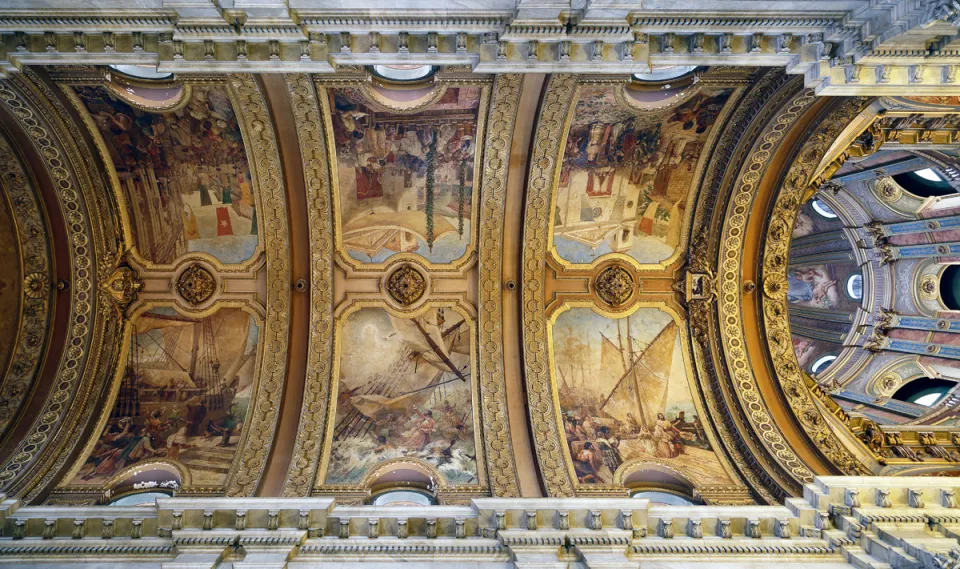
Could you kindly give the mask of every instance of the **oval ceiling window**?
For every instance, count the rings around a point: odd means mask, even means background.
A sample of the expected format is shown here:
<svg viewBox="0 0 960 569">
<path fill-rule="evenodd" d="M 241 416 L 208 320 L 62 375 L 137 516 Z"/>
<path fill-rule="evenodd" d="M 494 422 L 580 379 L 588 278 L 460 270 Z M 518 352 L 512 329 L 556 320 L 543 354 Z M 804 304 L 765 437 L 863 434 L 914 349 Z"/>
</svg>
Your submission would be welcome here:
<svg viewBox="0 0 960 569">
<path fill-rule="evenodd" d="M 917 378 L 903 385 L 892 397 L 895 399 L 926 407 L 933 407 L 943 399 L 956 384 L 955 382 L 943 379 L 927 378 Z"/>
<path fill-rule="evenodd" d="M 407 83 L 424 81 L 432 76 L 436 72 L 436 67 L 431 65 L 372 65 L 371 69 L 374 75 L 382 79 L 393 82 L 403 83 Z"/>
<path fill-rule="evenodd" d="M 166 80 L 172 78 L 175 74 L 167 72 L 158 72 L 156 66 L 146 65 L 109 65 L 110 68 L 124 75 L 135 78 L 153 81 L 157 81 Z"/>
<path fill-rule="evenodd" d="M 853 300 L 861 300 L 863 297 L 863 278 L 861 274 L 854 274 L 847 279 L 846 286 L 847 293 Z"/>
<path fill-rule="evenodd" d="M 675 506 L 696 505 L 696 503 L 686 497 L 675 494 L 662 491 L 638 491 L 630 497 L 637 499 L 650 499 L 650 506 L 659 506 L 663 505 L 670 506 Z"/>
<path fill-rule="evenodd" d="M 837 359 L 837 356 L 833 355 L 826 355 L 816 360 L 813 364 L 810 369 L 811 373 L 815 374 L 825 370 L 831 363 Z"/>
<path fill-rule="evenodd" d="M 120 497 L 110 502 L 109 506 L 146 506 L 153 505 L 158 498 L 167 498 L 171 495 L 161 492 L 139 492 Z"/>
<path fill-rule="evenodd" d="M 633 78 L 638 82 L 655 83 L 661 83 L 667 81 L 671 81 L 680 79 L 692 74 L 697 70 L 698 66 L 692 65 L 684 66 L 656 66 L 652 67 L 651 71 L 646 73 L 637 73 L 633 74 Z M 669 88 L 668 84 L 665 88 Z"/>
<path fill-rule="evenodd" d="M 370 503 L 373 505 L 414 506 L 425 505 L 434 505 L 436 502 L 433 497 L 425 493 L 408 490 L 393 490 L 381 493 L 375 496 Z"/>
<path fill-rule="evenodd" d="M 938 172 L 932 168 L 924 168 L 918 170 L 894 175 L 893 178 L 895 182 L 909 192 L 921 197 L 944 196 L 957 193 L 956 189 L 951 186 L 949 182 Z"/>
<path fill-rule="evenodd" d="M 811 202 L 811 206 L 817 214 L 825 218 L 830 219 L 835 219 L 839 217 L 826 203 L 818 199 Z"/>
</svg>

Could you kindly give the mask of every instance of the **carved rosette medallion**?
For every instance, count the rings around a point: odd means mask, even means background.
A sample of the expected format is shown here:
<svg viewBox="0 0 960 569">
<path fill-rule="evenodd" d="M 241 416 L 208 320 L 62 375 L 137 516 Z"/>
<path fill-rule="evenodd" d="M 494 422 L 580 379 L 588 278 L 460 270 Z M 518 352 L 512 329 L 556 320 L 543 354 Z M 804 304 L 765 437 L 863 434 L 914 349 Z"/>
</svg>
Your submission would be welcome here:
<svg viewBox="0 0 960 569">
<path fill-rule="evenodd" d="M 45 298 L 48 294 L 50 289 L 50 284 L 47 275 L 40 273 L 33 273 L 26 276 L 23 290 L 25 295 L 30 298 L 35 299 Z"/>
<path fill-rule="evenodd" d="M 216 282 L 214 276 L 206 269 L 200 265 L 195 263 L 183 271 L 179 276 L 176 283 L 176 288 L 181 297 L 189 303 L 193 305 L 198 305 L 206 301 L 214 294 Z"/>
<path fill-rule="evenodd" d="M 600 300 L 612 307 L 619 307 L 632 298 L 635 288 L 635 282 L 631 273 L 621 266 L 615 264 L 602 269 L 596 277 L 594 283 L 594 289 Z"/>
<path fill-rule="evenodd" d="M 392 273 L 387 279 L 386 284 L 386 290 L 395 301 L 404 306 L 409 306 L 415 303 L 422 298 L 426 290 L 426 281 L 423 275 L 410 265 L 403 265 Z"/>
</svg>

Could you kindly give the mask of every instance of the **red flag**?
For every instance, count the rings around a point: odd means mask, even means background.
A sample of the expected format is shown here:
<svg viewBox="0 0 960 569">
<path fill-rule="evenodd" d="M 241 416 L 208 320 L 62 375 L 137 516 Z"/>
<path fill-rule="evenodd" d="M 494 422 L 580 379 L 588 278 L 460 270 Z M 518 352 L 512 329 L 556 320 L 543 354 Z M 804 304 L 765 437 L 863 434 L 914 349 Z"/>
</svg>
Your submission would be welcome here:
<svg viewBox="0 0 960 569">
<path fill-rule="evenodd" d="M 222 236 L 233 235 L 232 225 L 228 209 L 227 207 L 217 207 L 217 235 Z"/>
</svg>

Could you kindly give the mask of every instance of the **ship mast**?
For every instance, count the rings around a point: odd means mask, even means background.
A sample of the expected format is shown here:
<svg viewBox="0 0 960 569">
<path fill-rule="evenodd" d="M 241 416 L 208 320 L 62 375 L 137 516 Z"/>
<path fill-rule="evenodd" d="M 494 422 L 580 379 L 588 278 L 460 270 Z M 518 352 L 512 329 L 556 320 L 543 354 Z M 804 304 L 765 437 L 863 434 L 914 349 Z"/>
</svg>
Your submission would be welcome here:
<svg viewBox="0 0 960 569">
<path fill-rule="evenodd" d="M 643 407 L 640 392 L 640 384 L 636 372 L 636 365 L 634 361 L 634 357 L 633 340 L 631 331 L 630 316 L 626 318 L 627 333 L 627 342 L 629 354 L 629 361 L 634 362 L 630 367 L 629 372 L 632 376 L 634 383 L 634 393 L 639 413 L 640 421 L 643 426 L 648 424 Z"/>
</svg>

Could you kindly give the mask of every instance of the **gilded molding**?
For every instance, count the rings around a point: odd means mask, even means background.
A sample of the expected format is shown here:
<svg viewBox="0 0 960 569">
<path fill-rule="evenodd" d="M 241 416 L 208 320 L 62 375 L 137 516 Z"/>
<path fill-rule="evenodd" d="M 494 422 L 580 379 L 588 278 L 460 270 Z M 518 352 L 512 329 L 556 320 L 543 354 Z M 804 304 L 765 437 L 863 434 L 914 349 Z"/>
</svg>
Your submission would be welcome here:
<svg viewBox="0 0 960 569">
<path fill-rule="evenodd" d="M 845 474 L 854 475 L 869 473 L 833 432 L 811 394 L 814 388 L 821 392 L 815 381 L 803 372 L 797 359 L 791 338 L 786 295 L 787 262 L 793 224 L 802 202 L 802 198 L 814 176 L 817 166 L 841 131 L 856 117 L 863 104 L 863 99 L 851 98 L 846 100 L 819 124 L 802 146 L 786 175 L 769 217 L 764 245 L 762 270 L 765 294 L 761 300 L 769 355 L 786 399 L 802 427 L 824 455 Z M 825 394 L 818 399 L 834 412 L 840 408 Z"/>
<path fill-rule="evenodd" d="M 564 459 L 563 435 L 559 430 L 553 398 L 547 329 L 545 288 L 546 258 L 549 244 L 554 186 L 558 181 L 554 174 L 564 149 L 561 143 L 575 97 L 578 76 L 569 74 L 557 74 L 551 76 L 543 99 L 530 160 L 529 185 L 524 219 L 522 265 L 523 272 L 522 303 L 524 310 L 522 329 L 524 359 L 530 421 L 542 478 L 549 496 L 573 496 L 574 490 Z"/>
<path fill-rule="evenodd" d="M 273 126 L 263 94 L 254 77 L 248 74 L 229 75 L 229 86 L 234 93 L 246 148 L 251 152 L 250 161 L 251 171 L 256 173 L 259 204 L 258 212 L 262 212 L 263 225 L 262 242 L 267 256 L 266 295 L 267 315 L 261 340 L 262 358 L 257 386 L 247 418 L 232 471 L 226 483 L 226 495 L 254 495 L 272 445 L 286 373 L 290 312 L 289 301 L 290 290 L 289 239 L 285 193 L 279 152 Z"/>
<path fill-rule="evenodd" d="M 282 496 L 306 496 L 310 493 L 320 460 L 324 437 L 326 413 L 330 391 L 333 350 L 333 218 L 330 188 L 330 174 L 326 153 L 325 133 L 315 87 L 307 74 L 284 75 L 296 123 L 303 166 L 307 198 L 311 264 L 311 282 L 310 333 L 304 393 L 297 438 L 282 492 Z"/>
<path fill-rule="evenodd" d="M 796 481 L 805 482 L 812 479 L 813 473 L 794 452 L 766 408 L 745 349 L 744 324 L 741 309 L 742 282 L 741 277 L 743 237 L 749 218 L 748 211 L 754 200 L 761 174 L 789 128 L 814 102 L 815 96 L 811 90 L 804 90 L 789 101 L 773 121 L 769 122 L 755 144 L 741 169 L 731 195 L 721 240 L 720 258 L 725 260 L 720 266 L 718 307 L 721 325 L 719 330 L 726 353 L 727 365 L 738 400 L 744 408 L 747 420 L 758 434 L 762 443 Z"/>
<path fill-rule="evenodd" d="M 47 230 L 40 198 L 6 137 L 0 135 L 0 186 L 9 200 L 14 219 L 14 226 L 21 251 L 20 256 L 22 274 L 24 278 L 22 295 L 21 318 L 14 339 L 15 347 L 11 355 L 9 365 L 0 378 L 0 438 L 4 434 L 29 394 L 42 362 L 42 354 L 48 338 L 52 298 L 50 294 L 53 277 L 49 231 Z"/>
<path fill-rule="evenodd" d="M 37 414 L 31 428 L 0 469 L 0 484 L 6 492 L 31 500 L 47 487 L 64 466 L 74 448 L 83 443 L 76 433 L 84 431 L 96 407 L 94 400 L 114 374 L 121 334 L 120 320 L 109 318 L 113 306 L 95 286 L 113 271 L 120 240 L 109 193 L 101 185 L 99 175 L 91 172 L 90 149 L 81 146 L 83 138 L 50 88 L 31 69 L 9 81 L 0 81 L 0 101 L 29 135 L 57 187 L 57 196 L 65 213 L 71 259 L 71 315 L 61 359 L 53 385 L 42 410 Z"/>
<path fill-rule="evenodd" d="M 494 84 L 484 152 L 479 220 L 480 229 L 479 252 L 478 323 L 479 333 L 480 377 L 484 440 L 492 491 L 495 496 L 514 497 L 520 493 L 507 415 L 506 384 L 503 359 L 502 262 L 504 206 L 511 145 L 523 78 L 520 74 L 499 75 Z"/>
<path fill-rule="evenodd" d="M 767 73 L 762 75 L 739 103 L 723 129 L 703 179 L 691 228 L 691 243 L 687 253 L 687 265 L 690 270 L 700 274 L 715 275 L 719 266 L 719 242 L 711 238 L 723 221 L 723 208 L 716 205 L 727 203 L 737 165 L 744 161 L 749 152 L 747 141 L 756 140 L 762 134 L 764 126 L 784 103 L 801 87 L 783 73 Z M 774 457 L 765 457 L 758 451 L 761 447 L 754 433 L 745 427 L 747 420 L 745 410 L 740 406 L 732 387 L 732 380 L 725 369 L 724 352 L 715 332 L 720 328 L 714 298 L 690 299 L 686 305 L 691 334 L 695 366 L 703 395 L 725 450 L 754 491 L 767 503 L 779 503 L 787 494 L 774 473 L 783 469 Z M 711 295 L 716 295 L 716 279 L 711 279 Z"/>
</svg>

